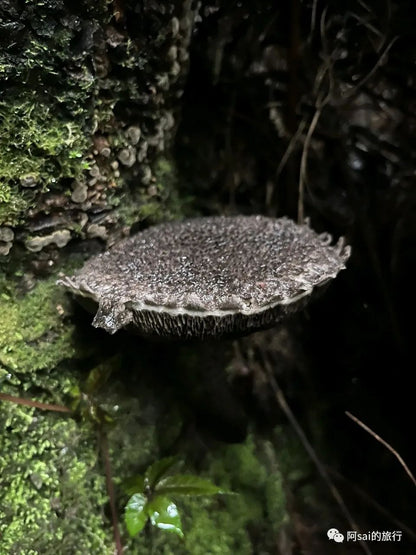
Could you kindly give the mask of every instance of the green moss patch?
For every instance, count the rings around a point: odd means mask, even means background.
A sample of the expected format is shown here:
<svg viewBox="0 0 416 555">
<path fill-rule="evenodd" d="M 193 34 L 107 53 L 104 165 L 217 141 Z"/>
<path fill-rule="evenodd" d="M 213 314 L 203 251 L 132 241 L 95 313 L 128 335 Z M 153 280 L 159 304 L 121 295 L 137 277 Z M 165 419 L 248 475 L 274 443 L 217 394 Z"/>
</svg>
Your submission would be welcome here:
<svg viewBox="0 0 416 555">
<path fill-rule="evenodd" d="M 73 327 L 66 320 L 65 316 L 68 310 L 68 301 L 60 288 L 55 285 L 55 280 L 51 279 L 38 284 L 33 290 L 20 298 L 13 286 L 0 283 L 0 365 L 7 369 L 20 374 L 29 372 L 34 373 L 40 370 L 52 368 L 62 360 L 73 356 L 75 352 L 72 340 Z"/>
<path fill-rule="evenodd" d="M 24 198 L 23 194 L 17 187 L 13 187 L 0 179 L 0 224 L 6 224 L 13 225 L 18 222 L 20 214 L 22 214 L 28 206 L 28 200 Z"/>
<path fill-rule="evenodd" d="M 32 196 L 32 191 L 20 187 L 20 182 L 28 179 L 43 188 L 52 187 L 62 178 L 78 178 L 88 166 L 86 156 L 88 145 L 85 132 L 80 124 L 72 118 L 64 119 L 55 115 L 56 107 L 52 104 L 43 104 L 32 95 L 20 100 L 0 102 L 0 223 L 16 223 L 20 214 L 27 208 Z"/>
<path fill-rule="evenodd" d="M 28 97 L 20 101 L 0 103 L 0 145 L 2 156 L 0 171 L 0 176 L 7 180 L 16 180 L 29 175 L 49 184 L 53 178 L 58 176 L 75 177 L 80 174 L 85 167 L 85 163 L 82 159 L 85 153 L 87 146 L 84 132 L 80 126 L 73 118 L 61 119 L 55 116 L 53 106 L 40 103 L 38 99 Z"/>
<path fill-rule="evenodd" d="M 112 532 L 104 514 L 107 497 L 104 475 L 100 464 L 96 430 L 90 425 L 83 425 L 66 414 L 44 411 L 1 399 L 0 404 L 0 533 L 0 553 L 22 555 L 51 555 L 57 552 L 85 555 L 85 553 L 110 555 L 112 551 Z M 21 296 L 12 281 L 0 281 L 0 388 L 2 392 L 23 398 L 39 400 L 45 403 L 70 403 L 68 393 L 76 388 L 80 375 L 74 364 L 66 361 L 75 357 L 73 327 L 69 321 L 69 303 L 63 291 L 55 285 L 55 278 L 39 281 L 33 290 Z"/>
<path fill-rule="evenodd" d="M 45 412 L 4 402 L 1 407 L 1 425 L 4 432 L 0 440 L 1 499 L 0 508 L 0 531 L 1 543 L 0 552 L 11 555 L 52 555 L 58 552 L 83 555 L 87 553 L 108 555 L 112 553 L 111 527 L 104 522 L 103 507 L 107 501 L 105 481 L 97 461 L 96 436 L 90 431 L 79 427 L 73 419 L 59 414 Z"/>
</svg>

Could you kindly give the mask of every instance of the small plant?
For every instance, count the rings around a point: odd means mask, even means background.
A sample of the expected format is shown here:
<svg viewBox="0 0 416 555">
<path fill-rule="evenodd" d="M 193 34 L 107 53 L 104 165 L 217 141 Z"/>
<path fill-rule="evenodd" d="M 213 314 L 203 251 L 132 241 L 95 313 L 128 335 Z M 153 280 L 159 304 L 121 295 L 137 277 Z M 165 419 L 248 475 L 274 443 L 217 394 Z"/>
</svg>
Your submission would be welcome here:
<svg viewBox="0 0 416 555">
<path fill-rule="evenodd" d="M 208 480 L 192 475 L 186 475 L 180 474 L 168 475 L 172 468 L 177 462 L 177 457 L 169 457 L 160 460 L 149 466 L 144 474 L 132 478 L 125 482 L 125 490 L 131 496 L 127 503 L 125 510 L 125 521 L 128 533 L 133 537 L 143 530 L 149 520 L 152 526 L 175 533 L 180 537 L 184 537 L 180 516 L 177 507 L 172 498 L 187 496 L 206 496 L 229 493 L 214 485 Z"/>
</svg>

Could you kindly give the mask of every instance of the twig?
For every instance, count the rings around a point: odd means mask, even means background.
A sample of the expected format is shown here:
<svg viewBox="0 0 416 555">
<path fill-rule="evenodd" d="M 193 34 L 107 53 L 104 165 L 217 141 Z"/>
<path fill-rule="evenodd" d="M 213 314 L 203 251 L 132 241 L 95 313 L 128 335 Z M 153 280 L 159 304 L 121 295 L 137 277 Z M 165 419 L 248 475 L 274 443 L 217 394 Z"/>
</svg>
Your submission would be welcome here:
<svg viewBox="0 0 416 555">
<path fill-rule="evenodd" d="M 352 420 L 366 431 L 389 450 L 397 459 L 415 486 L 416 486 L 416 479 L 403 459 L 393 447 L 379 436 L 370 428 L 356 417 L 349 412 L 345 410 L 345 414 Z"/>
<path fill-rule="evenodd" d="M 300 439 L 305 449 L 315 465 L 319 473 L 326 484 L 344 516 L 348 522 L 351 529 L 359 531 L 359 528 L 345 504 L 339 491 L 333 483 L 329 475 L 324 466 L 319 459 L 314 449 L 310 443 L 287 402 L 282 391 L 275 378 L 270 364 L 265 355 L 261 352 L 265 369 L 271 386 L 280 407 L 284 413 Z M 368 555 L 372 554 L 365 542 L 360 540 L 360 544 L 363 550 Z"/>
<path fill-rule="evenodd" d="M 114 486 L 112 478 L 111 465 L 110 460 L 107 436 L 104 430 L 100 429 L 99 436 L 101 451 L 102 453 L 105 471 L 107 492 L 109 499 L 113 530 L 113 535 L 116 548 L 116 555 L 122 555 L 123 551 L 119 529 L 117 513 L 115 499 Z"/>
<path fill-rule="evenodd" d="M 43 410 L 47 410 L 57 412 L 72 413 L 73 411 L 65 406 L 53 404 L 49 404 L 27 399 L 25 399 L 2 393 L 0 393 L 0 400 L 7 401 L 17 404 L 37 408 Z"/>
<path fill-rule="evenodd" d="M 416 540 L 416 532 L 389 512 L 386 508 L 381 505 L 374 499 L 365 491 L 361 488 L 355 484 L 351 482 L 341 474 L 334 469 L 329 467 L 327 467 L 328 472 L 333 476 L 344 483 L 344 484 L 358 496 L 362 498 L 364 501 L 370 505 L 387 519 L 391 521 L 397 528 L 405 532 L 414 540 Z"/>
<path fill-rule="evenodd" d="M 305 119 L 302 119 L 296 131 L 292 136 L 285 151 L 279 163 L 278 167 L 276 171 L 276 180 L 279 177 L 291 154 L 296 146 L 297 141 L 299 140 L 303 132 L 306 125 Z"/>
<path fill-rule="evenodd" d="M 304 222 L 304 193 L 307 174 L 307 162 L 308 152 L 312 136 L 317 124 L 322 111 L 322 106 L 317 108 L 314 115 L 306 136 L 302 152 L 300 167 L 299 183 L 298 198 L 298 206 L 297 211 L 298 223 L 301 224 Z"/>
<path fill-rule="evenodd" d="M 387 54 L 398 39 L 400 37 L 395 36 L 386 47 L 379 57 L 374 65 L 370 71 L 355 85 L 347 91 L 341 93 L 341 96 L 345 98 L 349 98 L 354 95 L 356 95 L 359 89 L 362 88 L 365 83 L 374 75 L 377 70 L 382 64 Z"/>
<path fill-rule="evenodd" d="M 327 6 L 323 11 L 320 22 L 320 26 L 322 46 L 325 53 L 325 58 L 326 62 L 322 70 L 318 72 L 314 85 L 314 93 L 318 95 L 315 106 L 315 112 L 305 138 L 302 153 L 300 165 L 298 192 L 298 198 L 297 215 L 298 223 L 302 224 L 304 221 L 304 195 L 307 177 L 307 166 L 308 152 L 310 147 L 311 139 L 317 125 L 323 109 L 330 100 L 334 86 L 334 81 L 332 73 L 332 69 L 331 58 L 328 52 L 327 44 L 325 34 L 325 25 L 327 10 Z M 328 76 L 329 86 L 327 94 L 323 91 L 318 96 L 319 90 L 324 82 L 324 78 L 327 73 Z"/>
<path fill-rule="evenodd" d="M 305 186 L 307 183 L 307 165 L 308 153 L 313 134 L 317 125 L 323 109 L 329 100 L 329 93 L 325 95 L 322 95 L 317 99 L 315 112 L 305 138 L 301 157 L 299 179 L 298 204 L 298 211 L 297 209 L 298 223 L 301 224 L 304 222 L 304 194 Z"/>
<path fill-rule="evenodd" d="M 313 0 L 312 12 L 311 17 L 311 22 L 310 35 L 311 39 L 312 39 L 315 29 L 316 24 L 317 4 L 317 0 Z"/>
</svg>

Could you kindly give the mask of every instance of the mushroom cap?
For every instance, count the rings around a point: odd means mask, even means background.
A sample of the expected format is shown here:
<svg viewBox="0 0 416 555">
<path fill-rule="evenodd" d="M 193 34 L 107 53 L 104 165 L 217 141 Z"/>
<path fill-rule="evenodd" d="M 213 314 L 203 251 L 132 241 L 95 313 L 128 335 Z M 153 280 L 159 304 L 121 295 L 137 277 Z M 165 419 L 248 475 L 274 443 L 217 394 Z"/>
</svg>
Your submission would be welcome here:
<svg viewBox="0 0 416 555">
<path fill-rule="evenodd" d="M 77 294 L 91 299 L 99 305 L 92 325 L 114 333 L 121 328 L 134 326 L 141 335 L 176 338 L 202 338 L 243 335 L 272 326 L 288 314 L 302 308 L 313 293 L 337 275 L 344 267 L 350 253 L 342 238 L 332 247 L 329 234 L 316 234 L 307 224 L 299 225 L 286 218 L 275 219 L 262 216 L 199 217 L 198 218 L 161 224 L 147 229 L 118 243 L 108 251 L 90 259 L 78 273 L 71 277 L 65 277 L 58 282 Z"/>
</svg>

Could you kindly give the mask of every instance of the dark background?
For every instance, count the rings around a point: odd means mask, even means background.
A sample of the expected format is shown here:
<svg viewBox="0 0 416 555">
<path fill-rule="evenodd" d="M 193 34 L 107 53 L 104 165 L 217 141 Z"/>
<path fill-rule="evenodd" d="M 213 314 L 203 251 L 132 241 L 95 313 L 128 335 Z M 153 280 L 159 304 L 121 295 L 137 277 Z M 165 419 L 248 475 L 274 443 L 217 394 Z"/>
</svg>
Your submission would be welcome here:
<svg viewBox="0 0 416 555">
<path fill-rule="evenodd" d="M 387 449 L 345 416 L 344 410 L 353 413 L 396 449 L 411 468 L 415 468 L 414 431 L 414 364 L 413 349 L 415 302 L 413 269 L 416 261 L 415 116 L 415 58 L 414 23 L 409 2 L 258 2 L 205 2 L 193 38 L 189 76 L 185 91 L 176 147 L 185 192 L 195 196 L 201 213 L 260 213 L 297 217 L 298 184 L 303 150 L 308 139 L 304 210 L 316 230 L 344 236 L 352 247 L 351 259 L 328 293 L 297 320 L 297 336 L 307 360 L 307 375 L 284 373 L 285 390 L 324 462 L 344 477 L 335 479 L 362 529 L 401 529 L 353 490 L 359 487 L 397 519 L 414 526 L 415 488 L 395 457 Z M 387 552 L 398 553 L 405 546 L 390 545 Z M 311 425 L 311 416 L 319 419 L 319 432 Z M 280 165 L 288 148 L 290 153 L 284 166 Z M 306 140 L 313 119 L 317 125 Z M 382 552 L 382 545 L 373 546 L 376 552 Z"/>
</svg>

